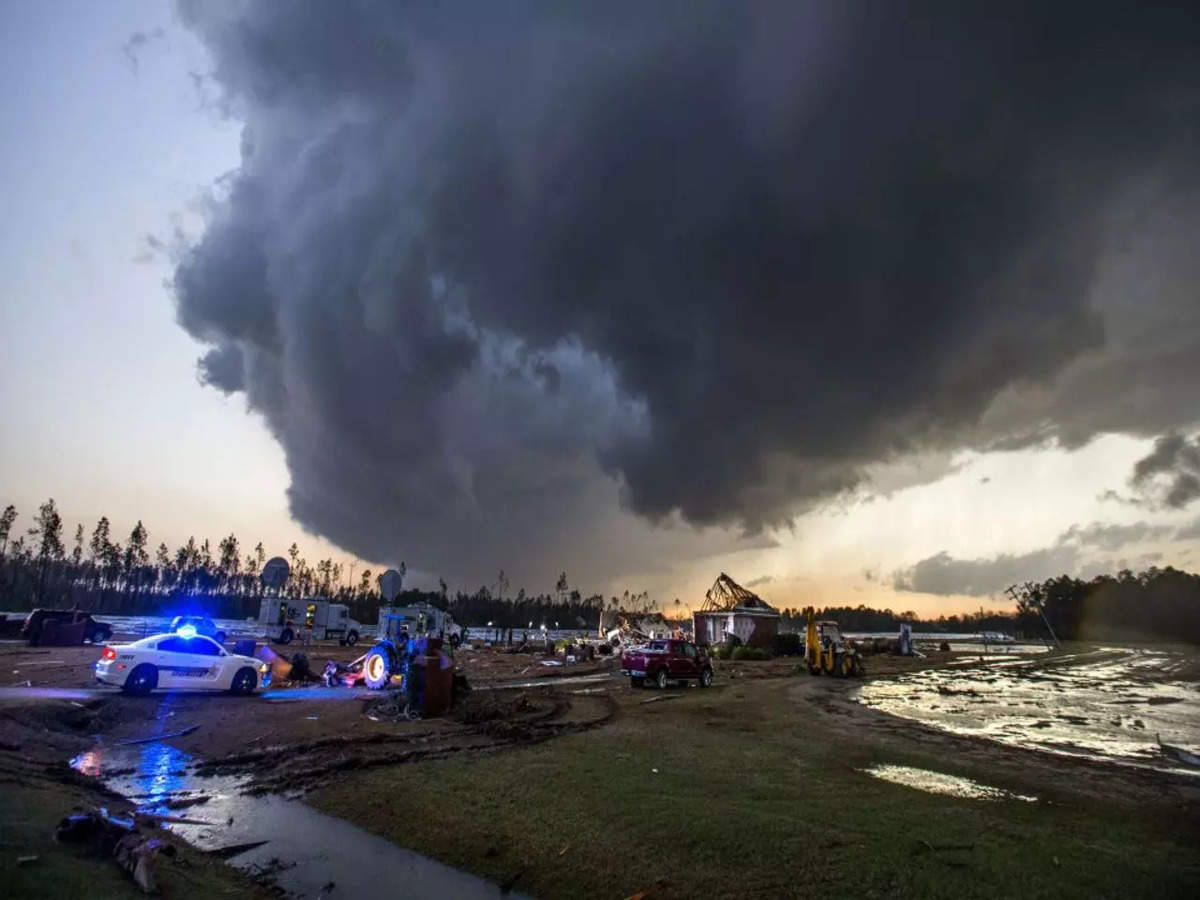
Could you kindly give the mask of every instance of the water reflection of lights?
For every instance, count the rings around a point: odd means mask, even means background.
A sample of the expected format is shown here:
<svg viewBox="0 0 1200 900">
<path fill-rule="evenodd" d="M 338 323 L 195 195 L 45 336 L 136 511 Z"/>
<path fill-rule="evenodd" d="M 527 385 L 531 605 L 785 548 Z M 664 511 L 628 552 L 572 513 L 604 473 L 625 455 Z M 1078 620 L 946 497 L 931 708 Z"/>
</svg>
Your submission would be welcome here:
<svg viewBox="0 0 1200 900">
<path fill-rule="evenodd" d="M 101 778 L 105 770 L 132 769 L 122 784 L 122 792 L 143 798 L 143 805 L 149 808 L 163 803 L 171 794 L 185 788 L 186 767 L 193 761 L 189 755 L 165 743 L 156 742 L 136 747 L 99 747 L 80 754 L 71 760 L 71 766 L 84 775 Z"/>
<path fill-rule="evenodd" d="M 98 751 L 92 750 L 80 754 L 71 760 L 70 765 L 82 774 L 93 777 L 98 777 L 100 774 L 102 759 L 102 754 Z"/>
<path fill-rule="evenodd" d="M 158 742 L 145 745 L 140 748 L 139 759 L 136 764 L 133 782 L 141 794 L 147 795 L 147 805 L 156 804 L 165 800 L 169 794 L 182 788 L 184 784 L 183 776 L 190 761 L 189 755 L 165 743 Z"/>
</svg>

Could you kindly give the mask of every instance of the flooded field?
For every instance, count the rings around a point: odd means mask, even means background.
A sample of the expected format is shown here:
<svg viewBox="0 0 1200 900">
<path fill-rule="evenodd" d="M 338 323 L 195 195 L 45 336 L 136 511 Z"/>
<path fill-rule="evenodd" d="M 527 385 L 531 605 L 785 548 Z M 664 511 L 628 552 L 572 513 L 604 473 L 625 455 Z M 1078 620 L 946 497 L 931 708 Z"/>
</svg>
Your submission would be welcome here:
<svg viewBox="0 0 1200 900">
<path fill-rule="evenodd" d="M 855 697 L 862 704 L 956 733 L 974 735 L 1012 745 L 1199 775 L 1200 770 L 1161 748 L 1160 742 L 1194 753 L 1200 752 L 1200 657 L 1179 652 L 1105 647 L 1078 653 L 1056 654 L 1041 658 L 987 658 L 963 660 L 944 668 L 924 670 L 866 683 Z"/>
</svg>

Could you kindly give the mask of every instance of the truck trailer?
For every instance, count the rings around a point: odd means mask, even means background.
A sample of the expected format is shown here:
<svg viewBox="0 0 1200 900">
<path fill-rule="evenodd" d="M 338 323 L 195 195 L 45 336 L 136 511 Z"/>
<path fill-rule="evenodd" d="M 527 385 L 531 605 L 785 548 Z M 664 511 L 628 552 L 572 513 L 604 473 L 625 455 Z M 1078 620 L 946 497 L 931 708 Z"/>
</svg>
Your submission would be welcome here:
<svg viewBox="0 0 1200 900">
<path fill-rule="evenodd" d="M 311 632 L 314 637 L 327 640 L 335 636 L 342 645 L 355 645 L 364 627 L 350 616 L 346 604 L 334 603 L 322 598 L 313 598 L 305 600 L 292 600 L 284 598 L 263 598 L 260 607 L 259 624 L 263 626 L 268 639 L 283 644 L 288 644 L 303 630 Z"/>
</svg>

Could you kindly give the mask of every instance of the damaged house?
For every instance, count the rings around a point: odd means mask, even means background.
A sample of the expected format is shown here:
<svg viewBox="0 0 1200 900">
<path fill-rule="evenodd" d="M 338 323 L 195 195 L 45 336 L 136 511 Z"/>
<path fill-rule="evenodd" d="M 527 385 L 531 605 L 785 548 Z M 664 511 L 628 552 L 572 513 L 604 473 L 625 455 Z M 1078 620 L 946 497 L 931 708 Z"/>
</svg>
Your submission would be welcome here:
<svg viewBox="0 0 1200 900">
<path fill-rule="evenodd" d="M 693 616 L 696 643 L 712 645 L 723 643 L 732 635 L 745 645 L 769 647 L 778 631 L 780 613 L 755 594 L 739 585 L 725 573 L 721 573 L 706 594 L 704 604 Z"/>
</svg>

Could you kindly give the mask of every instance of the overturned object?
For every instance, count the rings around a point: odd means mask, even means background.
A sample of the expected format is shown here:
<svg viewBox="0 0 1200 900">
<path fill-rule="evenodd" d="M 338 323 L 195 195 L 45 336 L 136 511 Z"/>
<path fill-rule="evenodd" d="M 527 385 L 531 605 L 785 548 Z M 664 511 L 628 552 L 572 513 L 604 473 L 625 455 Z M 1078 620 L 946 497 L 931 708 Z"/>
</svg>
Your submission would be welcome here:
<svg viewBox="0 0 1200 900">
<path fill-rule="evenodd" d="M 61 820 L 56 829 L 56 840 L 66 843 L 87 843 L 96 853 L 115 857 L 116 861 L 133 879 L 145 893 L 153 893 L 156 889 L 154 874 L 155 859 L 161 851 L 173 856 L 174 849 L 160 840 L 145 837 L 137 831 L 134 820 L 118 818 L 109 814 L 107 809 L 102 807 L 98 810 L 82 814 L 70 815 Z"/>
<path fill-rule="evenodd" d="M 114 854 L 118 863 L 133 879 L 145 893 L 153 893 L 157 889 L 154 874 L 154 861 L 158 853 L 166 847 L 163 841 L 155 838 L 147 838 L 135 832 L 131 832 L 119 840 L 114 850 Z"/>
</svg>

